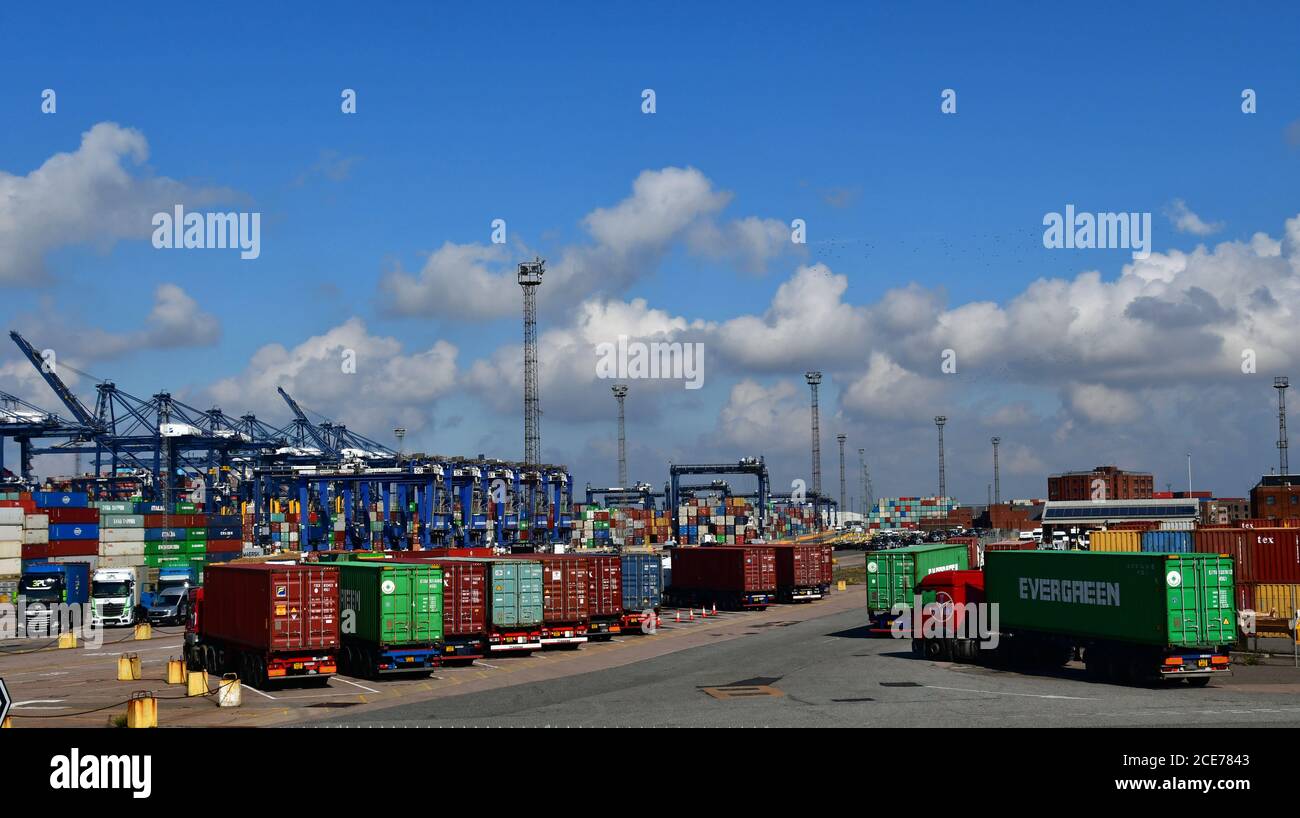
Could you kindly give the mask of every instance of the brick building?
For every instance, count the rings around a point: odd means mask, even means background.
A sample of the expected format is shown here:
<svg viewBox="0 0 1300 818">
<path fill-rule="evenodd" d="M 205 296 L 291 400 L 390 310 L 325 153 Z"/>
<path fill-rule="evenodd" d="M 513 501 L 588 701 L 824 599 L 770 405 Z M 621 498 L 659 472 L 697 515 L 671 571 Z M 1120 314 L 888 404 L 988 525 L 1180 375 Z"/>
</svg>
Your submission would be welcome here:
<svg viewBox="0 0 1300 818">
<path fill-rule="evenodd" d="M 1048 476 L 1048 501 L 1068 501 L 1134 499 L 1149 499 L 1153 497 L 1153 477 L 1152 473 L 1129 472 L 1112 465 L 1097 467 L 1090 471 L 1077 471 Z M 1103 496 L 1094 496 L 1094 481 L 1101 481 L 1096 487 L 1104 492 Z"/>
<path fill-rule="evenodd" d="M 1270 475 L 1261 478 L 1259 483 L 1251 489 L 1250 496 L 1251 517 L 1259 519 L 1280 519 L 1300 517 L 1300 475 L 1288 475 L 1284 476 Z"/>
</svg>

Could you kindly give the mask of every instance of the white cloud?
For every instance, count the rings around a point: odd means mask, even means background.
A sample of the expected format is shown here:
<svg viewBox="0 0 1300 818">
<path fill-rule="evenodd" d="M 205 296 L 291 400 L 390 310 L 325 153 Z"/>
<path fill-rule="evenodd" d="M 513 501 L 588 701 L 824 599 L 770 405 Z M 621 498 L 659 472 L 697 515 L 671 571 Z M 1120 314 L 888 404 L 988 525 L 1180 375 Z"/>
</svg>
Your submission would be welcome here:
<svg viewBox="0 0 1300 818">
<path fill-rule="evenodd" d="M 1205 221 L 1188 207 L 1182 199 L 1175 199 L 1167 210 L 1167 214 L 1179 232 L 1190 233 L 1194 235 L 1204 237 L 1220 231 L 1223 227 L 1222 222 L 1210 223 Z"/>
<path fill-rule="evenodd" d="M 131 173 L 126 164 L 141 165 L 148 157 L 148 143 L 141 132 L 106 121 L 83 133 L 80 145 L 75 152 L 55 154 L 26 176 L 18 176 L 0 171 L 0 284 L 35 284 L 46 278 L 45 257 L 54 248 L 87 242 L 107 251 L 117 240 L 146 238 L 152 233 L 151 218 L 155 213 L 181 203 L 190 208 L 235 196 L 230 190 L 186 185 L 170 178 Z"/>
</svg>

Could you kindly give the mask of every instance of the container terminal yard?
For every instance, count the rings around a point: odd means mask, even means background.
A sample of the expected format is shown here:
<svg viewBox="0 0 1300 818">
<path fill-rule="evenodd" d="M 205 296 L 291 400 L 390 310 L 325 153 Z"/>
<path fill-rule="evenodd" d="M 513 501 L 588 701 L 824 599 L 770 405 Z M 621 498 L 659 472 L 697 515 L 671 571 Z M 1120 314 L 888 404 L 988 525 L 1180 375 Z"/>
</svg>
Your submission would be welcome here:
<svg viewBox="0 0 1300 818">
<path fill-rule="evenodd" d="M 1300 7 L 1266 0 L 1233 9 L 1161 4 L 1011 7 L 964 3 L 510 3 L 268 4 L 231 0 L 142 14 L 93 3 L 5 4 L 0 24 L 0 732 L 8 792 L 60 812 L 114 798 L 223 809 L 260 799 L 331 812 L 357 800 L 388 806 L 602 801 L 644 791 L 661 812 L 702 791 L 727 811 L 767 806 L 767 793 L 814 793 L 822 802 L 900 793 L 913 810 L 1096 799 L 1130 790 L 1196 793 L 1294 793 L 1292 734 L 1258 728 L 1300 728 L 1300 478 L 1288 463 L 1299 311 Z M 807 728 L 859 729 L 868 752 L 848 753 Z M 600 739 L 552 728 L 699 730 Z M 502 737 L 501 728 L 547 729 L 546 737 Z"/>
</svg>

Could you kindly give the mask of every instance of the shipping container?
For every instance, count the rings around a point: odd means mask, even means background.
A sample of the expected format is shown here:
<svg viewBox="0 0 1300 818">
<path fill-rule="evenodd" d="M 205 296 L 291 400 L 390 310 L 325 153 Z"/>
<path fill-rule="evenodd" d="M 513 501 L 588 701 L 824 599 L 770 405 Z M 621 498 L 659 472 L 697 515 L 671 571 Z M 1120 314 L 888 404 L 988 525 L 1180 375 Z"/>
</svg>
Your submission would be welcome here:
<svg viewBox="0 0 1300 818">
<path fill-rule="evenodd" d="M 823 598 L 829 591 L 833 578 L 833 546 L 809 543 L 792 544 L 774 544 L 776 560 L 777 588 L 778 600 L 784 602 L 801 602 Z"/>
<path fill-rule="evenodd" d="M 425 551 L 361 552 L 342 552 L 333 556 L 337 559 L 366 561 L 399 560 L 439 566 L 443 576 L 443 642 L 442 665 L 472 664 L 475 660 L 483 657 L 488 649 L 488 632 L 487 611 L 489 562 L 479 560 L 460 560 L 435 557 Z"/>
<path fill-rule="evenodd" d="M 1140 551 L 1151 553 L 1193 553 L 1193 538 L 1191 530 L 1154 530 L 1141 533 Z"/>
<path fill-rule="evenodd" d="M 624 609 L 623 622 L 625 632 L 648 633 L 658 628 L 664 581 L 663 557 L 656 553 L 632 553 L 626 552 L 621 555 L 622 597 Z"/>
<path fill-rule="evenodd" d="M 25 617 L 26 634 L 30 637 L 53 635 L 78 624 L 71 609 L 52 607 L 57 605 L 82 606 L 89 603 L 91 590 L 91 566 L 85 562 L 64 562 L 38 561 L 23 563 L 17 593 L 26 600 Z"/>
<path fill-rule="evenodd" d="M 584 560 L 587 568 L 588 586 L 587 600 L 589 612 L 587 631 L 588 639 L 592 641 L 608 641 L 623 631 L 623 618 L 624 610 L 623 597 L 622 559 L 616 554 L 576 554 L 567 556 L 571 559 Z"/>
<path fill-rule="evenodd" d="M 191 670 L 203 669 L 215 674 L 234 672 L 254 687 L 294 678 L 306 678 L 324 684 L 335 671 L 340 638 L 338 569 L 334 566 L 251 563 L 227 563 L 207 567 L 201 604 L 192 607 L 185 646 L 186 659 Z"/>
<path fill-rule="evenodd" d="M 1237 635 L 1232 558 L 1216 554 L 1112 553 L 1029 551 L 988 553 L 984 573 L 986 602 L 998 606 L 998 650 L 1003 658 L 1060 666 L 1081 649 L 1091 676 L 1114 679 L 1183 678 L 1204 685 L 1213 674 L 1230 672 L 1228 652 Z"/>
<path fill-rule="evenodd" d="M 543 609 L 542 642 L 544 647 L 576 648 L 587 641 L 591 615 L 590 578 L 592 567 L 586 558 L 570 555 L 538 554 L 533 557 L 542 564 Z"/>
<path fill-rule="evenodd" d="M 753 608 L 761 610 L 776 602 L 777 579 L 775 546 L 717 546 L 683 547 L 669 549 L 671 565 L 671 583 L 664 593 L 665 604 L 688 607 L 715 605 L 719 608 L 737 610 Z"/>
<path fill-rule="evenodd" d="M 1243 540 L 1238 557 L 1238 577 L 1240 582 L 1279 584 L 1300 584 L 1300 529 L 1290 528 L 1258 528 L 1243 531 Z"/>
<path fill-rule="evenodd" d="M 1133 530 L 1091 531 L 1089 538 L 1089 551 L 1099 553 L 1133 553 L 1141 551 L 1142 536 L 1144 532 Z"/>
<path fill-rule="evenodd" d="M 443 632 L 443 572 L 434 565 L 396 561 L 342 561 L 337 564 L 339 588 L 340 618 L 351 626 L 342 630 L 341 665 L 346 673 L 374 678 L 382 675 L 430 673 L 441 659 Z"/>
<path fill-rule="evenodd" d="M 969 569 L 967 546 L 933 543 L 869 552 L 865 554 L 867 608 L 870 614 L 870 629 L 876 633 L 891 633 L 897 614 L 912 607 L 917 586 L 924 577 L 937 572 Z"/>
<path fill-rule="evenodd" d="M 543 567 L 539 561 L 509 557 L 436 557 L 437 563 L 445 568 L 451 562 L 465 562 L 484 565 L 487 572 L 487 634 L 489 651 L 504 653 L 529 653 L 542 647 L 541 636 L 543 625 Z"/>
</svg>

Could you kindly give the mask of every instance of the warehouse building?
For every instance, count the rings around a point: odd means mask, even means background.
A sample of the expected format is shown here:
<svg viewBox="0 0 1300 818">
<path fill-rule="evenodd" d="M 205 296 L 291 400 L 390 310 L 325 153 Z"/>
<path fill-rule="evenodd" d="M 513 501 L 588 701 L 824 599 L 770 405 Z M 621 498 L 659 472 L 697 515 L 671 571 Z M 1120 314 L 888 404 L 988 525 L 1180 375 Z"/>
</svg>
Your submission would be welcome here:
<svg viewBox="0 0 1300 818">
<path fill-rule="evenodd" d="M 1191 527 L 1200 515 L 1200 500 L 1196 498 L 1175 499 L 1141 499 L 1094 501 L 1048 501 L 1043 512 L 1042 521 L 1045 527 L 1077 526 L 1083 528 L 1093 528 L 1127 522 L 1151 521 L 1176 527 Z"/>
<path fill-rule="evenodd" d="M 1251 517 L 1258 519 L 1280 519 L 1300 517 L 1300 475 L 1268 475 L 1262 477 L 1250 493 Z"/>
</svg>

